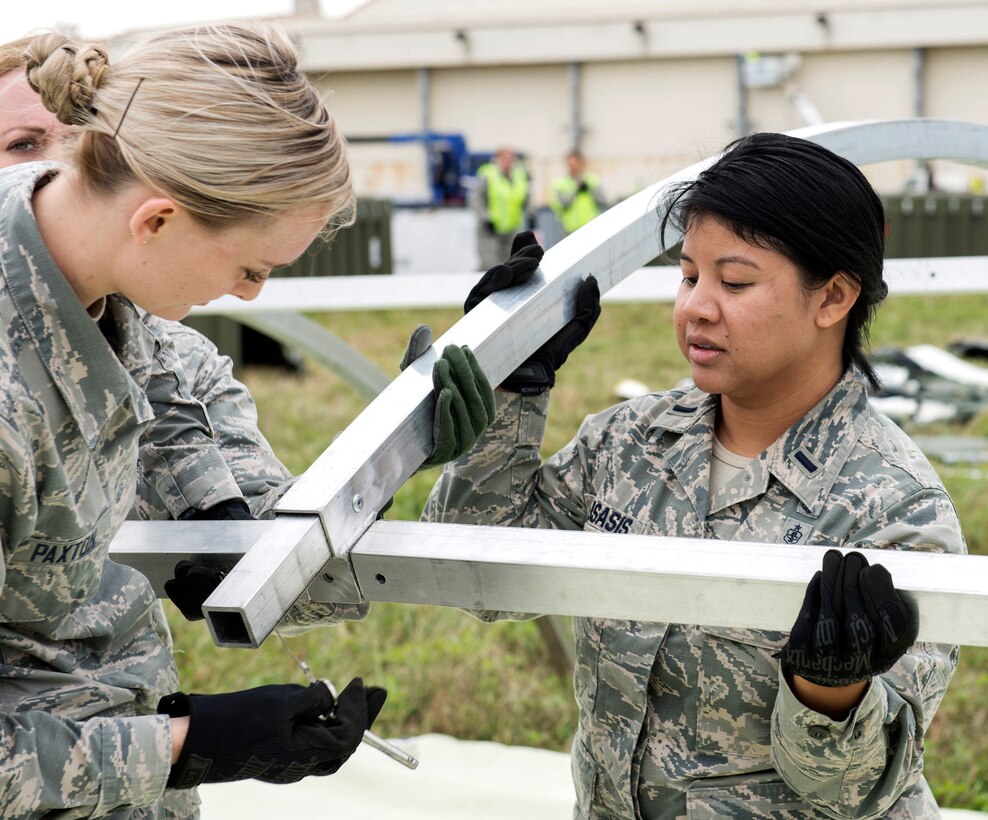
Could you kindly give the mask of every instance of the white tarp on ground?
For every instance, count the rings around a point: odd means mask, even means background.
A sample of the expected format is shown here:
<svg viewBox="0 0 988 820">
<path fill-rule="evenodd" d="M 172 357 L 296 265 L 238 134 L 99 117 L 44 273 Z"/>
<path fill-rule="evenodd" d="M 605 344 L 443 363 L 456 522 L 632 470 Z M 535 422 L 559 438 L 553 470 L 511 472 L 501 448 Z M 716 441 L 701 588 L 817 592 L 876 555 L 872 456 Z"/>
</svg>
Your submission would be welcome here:
<svg viewBox="0 0 988 820">
<path fill-rule="evenodd" d="M 419 759 L 418 769 L 410 770 L 364 744 L 336 775 L 309 779 L 286 787 L 251 781 L 203 786 L 200 790 L 203 802 L 203 820 L 252 820 L 256 818 L 323 816 L 360 820 L 518 820 L 571 820 L 574 797 L 568 755 L 534 748 L 510 747 L 491 742 L 463 741 L 442 735 L 426 735 L 394 742 Z"/>
<path fill-rule="evenodd" d="M 349 820 L 560 820 L 571 820 L 574 798 L 568 754 L 531 748 L 511 747 L 489 742 L 463 741 L 442 735 L 426 735 L 395 742 L 421 761 L 413 772 L 364 744 L 335 776 L 309 779 L 290 786 L 278 786 L 252 781 L 202 786 L 203 820 L 257 820 L 278 817 L 331 817 Z M 943 818 L 985 820 L 986 814 L 952 810 L 943 812 Z"/>
</svg>

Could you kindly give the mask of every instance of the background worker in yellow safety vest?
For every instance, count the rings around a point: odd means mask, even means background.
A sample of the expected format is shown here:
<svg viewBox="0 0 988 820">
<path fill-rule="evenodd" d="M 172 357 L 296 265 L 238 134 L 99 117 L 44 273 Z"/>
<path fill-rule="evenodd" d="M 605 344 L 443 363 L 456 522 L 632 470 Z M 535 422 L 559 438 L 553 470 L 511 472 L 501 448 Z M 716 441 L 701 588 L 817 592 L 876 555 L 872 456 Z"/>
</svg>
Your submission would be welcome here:
<svg viewBox="0 0 988 820">
<path fill-rule="evenodd" d="M 480 269 L 488 269 L 510 257 L 512 240 L 515 234 L 529 227 L 530 219 L 528 209 L 530 185 L 528 175 L 524 169 L 517 161 L 516 153 L 512 149 L 501 147 L 491 161 L 477 169 L 477 183 L 471 193 L 471 203 L 477 214 L 478 234 L 478 250 L 480 257 Z"/>
<path fill-rule="evenodd" d="M 550 207 L 556 215 L 564 232 L 568 235 L 589 222 L 607 208 L 598 177 L 585 171 L 585 159 L 579 151 L 573 150 L 566 157 L 568 174 L 557 178 L 552 183 L 550 195 Z"/>
</svg>

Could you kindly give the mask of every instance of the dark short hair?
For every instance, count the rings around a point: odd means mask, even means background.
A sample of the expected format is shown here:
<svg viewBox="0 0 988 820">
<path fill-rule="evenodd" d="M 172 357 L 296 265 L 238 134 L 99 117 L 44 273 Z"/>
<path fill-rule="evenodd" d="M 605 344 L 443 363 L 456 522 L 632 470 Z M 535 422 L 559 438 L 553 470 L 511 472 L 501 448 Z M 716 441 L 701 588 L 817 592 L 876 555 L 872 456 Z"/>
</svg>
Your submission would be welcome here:
<svg viewBox="0 0 988 820">
<path fill-rule="evenodd" d="M 855 280 L 861 291 L 849 314 L 843 345 L 844 368 L 856 364 L 876 389 L 879 382 L 866 353 L 868 332 L 876 307 L 888 293 L 882 276 L 885 239 L 885 214 L 881 199 L 855 164 L 808 140 L 776 133 L 755 133 L 732 142 L 717 161 L 693 180 L 678 185 L 663 198 L 660 238 L 669 224 L 684 233 L 698 219 L 712 215 L 745 242 L 779 252 L 798 267 L 807 290 L 821 287 L 840 271 Z"/>
</svg>

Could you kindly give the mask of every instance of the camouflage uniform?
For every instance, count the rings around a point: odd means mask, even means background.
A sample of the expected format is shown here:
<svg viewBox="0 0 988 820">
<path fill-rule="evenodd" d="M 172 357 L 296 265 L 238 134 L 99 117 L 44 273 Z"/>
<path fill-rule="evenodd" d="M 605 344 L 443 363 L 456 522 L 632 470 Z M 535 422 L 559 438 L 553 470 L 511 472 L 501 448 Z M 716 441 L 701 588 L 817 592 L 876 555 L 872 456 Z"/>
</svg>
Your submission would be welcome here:
<svg viewBox="0 0 988 820">
<path fill-rule="evenodd" d="M 178 688 L 167 627 L 148 581 L 136 571 L 107 560 L 107 546 L 131 508 L 134 496 L 137 441 L 156 408 L 169 405 L 169 380 L 157 377 L 168 345 L 151 320 L 122 297 L 108 297 L 99 324 L 84 309 L 46 250 L 33 219 L 31 196 L 48 167 L 32 164 L 10 169 L 0 176 L 0 372 L 3 388 L 0 422 L 0 535 L 4 557 L 0 609 L 0 813 L 5 818 L 106 816 L 119 817 L 194 817 L 197 812 L 195 791 L 164 791 L 172 757 L 169 718 L 154 714 L 159 697 Z"/>
<path fill-rule="evenodd" d="M 140 383 L 151 396 L 161 391 L 165 404 L 154 403 L 155 417 L 140 437 L 140 496 L 135 511 L 138 517 L 176 518 L 191 508 L 203 510 L 223 501 L 242 496 L 234 476 L 217 446 L 211 420 L 202 402 L 195 397 L 186 376 L 187 370 L 165 327 L 170 324 L 140 312 L 146 324 L 153 328 L 159 339 L 152 356 L 152 368 L 146 380 Z"/>
<path fill-rule="evenodd" d="M 152 439 L 162 438 L 167 442 L 168 429 L 160 430 L 155 422 L 142 438 L 135 516 L 144 520 L 177 518 L 190 507 L 204 509 L 223 500 L 243 495 L 255 516 L 267 516 L 293 481 L 291 474 L 277 458 L 257 425 L 257 413 L 253 400 L 244 385 L 233 377 L 231 359 L 220 355 L 215 345 L 202 334 L 179 322 L 163 321 L 162 325 L 166 330 L 188 380 L 188 391 L 198 401 L 191 411 L 210 431 L 208 462 L 199 457 L 199 470 L 188 470 L 188 449 L 170 460 L 161 456 L 163 448 Z M 222 463 L 222 474 L 218 476 L 214 461 L 218 456 Z M 212 489 L 200 480 L 203 473 L 214 483 Z"/>
<path fill-rule="evenodd" d="M 956 647 L 918 643 L 890 672 L 872 680 L 862 701 L 844 721 L 834 721 L 801 705 L 782 678 L 774 655 L 786 639 L 783 633 L 577 617 L 575 687 L 580 719 L 571 757 L 577 796 L 576 818 L 861 817 L 928 818 L 938 812 L 921 772 L 924 736 L 957 662 Z M 965 545 L 952 503 L 925 458 L 899 429 L 868 404 L 862 376 L 851 370 L 815 408 L 711 498 L 708 494 L 713 427 L 719 400 L 694 388 L 641 397 L 587 418 L 570 444 L 542 465 L 539 456 L 549 399 L 498 393 L 497 418 L 472 451 L 444 469 L 423 516 L 431 521 L 540 527 L 791 544 L 794 549 L 827 545 L 965 552 Z M 486 612 L 479 615 L 489 620 L 505 614 Z"/>
</svg>

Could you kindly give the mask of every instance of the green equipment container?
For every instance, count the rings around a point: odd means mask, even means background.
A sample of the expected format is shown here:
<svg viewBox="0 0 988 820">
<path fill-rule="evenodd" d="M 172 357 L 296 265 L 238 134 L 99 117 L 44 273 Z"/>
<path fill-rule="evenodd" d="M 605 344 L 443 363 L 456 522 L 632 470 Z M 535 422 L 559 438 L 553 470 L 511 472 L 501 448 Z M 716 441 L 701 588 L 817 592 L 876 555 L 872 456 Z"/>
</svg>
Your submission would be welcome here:
<svg viewBox="0 0 988 820">
<path fill-rule="evenodd" d="M 883 198 L 889 230 L 886 245 L 886 258 L 967 256 L 988 255 L 988 221 L 985 197 L 969 194 L 951 194 L 938 192 L 917 196 L 888 196 Z"/>
<path fill-rule="evenodd" d="M 391 231 L 392 202 L 383 200 L 358 200 L 355 223 L 337 231 L 329 244 L 318 239 L 294 264 L 271 274 L 276 277 L 283 277 L 392 274 L 393 270 Z M 229 318 L 220 316 L 197 316 L 185 319 L 184 323 L 204 334 L 216 344 L 221 354 L 229 356 L 237 368 L 250 363 L 297 366 L 297 362 L 286 356 L 280 345 L 267 337 Z"/>
<path fill-rule="evenodd" d="M 356 219 L 352 225 L 339 230 L 328 244 L 319 240 L 292 265 L 273 274 L 280 277 L 389 274 L 393 273 L 391 233 L 392 202 L 382 200 L 361 200 L 357 202 Z"/>
</svg>

